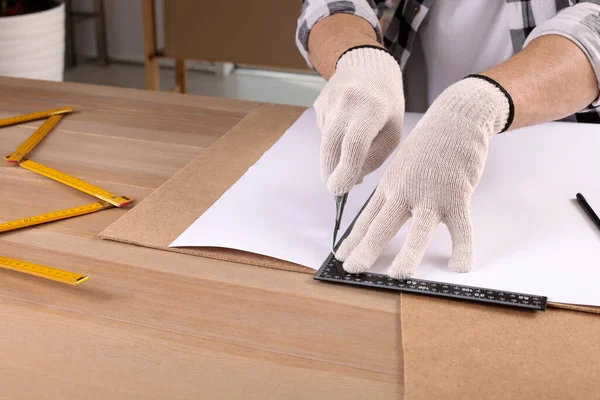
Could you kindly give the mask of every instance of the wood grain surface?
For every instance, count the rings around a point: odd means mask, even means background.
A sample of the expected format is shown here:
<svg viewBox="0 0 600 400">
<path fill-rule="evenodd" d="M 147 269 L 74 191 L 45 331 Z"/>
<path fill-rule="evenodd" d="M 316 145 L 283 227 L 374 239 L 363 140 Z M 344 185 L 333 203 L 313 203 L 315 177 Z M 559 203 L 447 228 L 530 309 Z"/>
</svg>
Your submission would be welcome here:
<svg viewBox="0 0 600 400">
<path fill-rule="evenodd" d="M 398 295 L 325 285 L 312 280 L 311 276 L 236 264 L 99 240 L 96 235 L 126 212 L 117 208 L 82 217 L 0 235 L 0 254 L 91 275 L 90 282 L 75 288 L 10 271 L 0 270 L 0 399 L 50 399 L 215 398 L 345 398 L 399 398 L 404 382 Z M 30 157 L 118 194 L 142 200 L 257 107 L 258 103 L 86 85 L 0 78 L 0 118 L 69 105 L 78 111 L 66 117 Z M 17 167 L 0 164 L 0 222 L 93 202 L 90 197 Z M 0 150 L 9 154 L 39 126 L 41 121 L 0 129 Z"/>
</svg>

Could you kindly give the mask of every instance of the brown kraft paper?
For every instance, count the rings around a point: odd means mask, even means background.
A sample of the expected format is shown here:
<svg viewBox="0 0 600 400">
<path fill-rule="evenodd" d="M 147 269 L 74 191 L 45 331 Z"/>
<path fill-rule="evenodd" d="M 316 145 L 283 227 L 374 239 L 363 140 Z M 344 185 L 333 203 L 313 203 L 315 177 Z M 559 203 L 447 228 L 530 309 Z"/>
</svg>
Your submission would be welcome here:
<svg viewBox="0 0 600 400">
<path fill-rule="evenodd" d="M 600 382 L 600 342 L 597 337 L 600 330 L 600 318 L 592 314 L 559 310 L 552 310 L 548 312 L 533 312 L 411 295 L 403 295 L 401 317 L 405 373 L 405 400 L 430 399 L 441 399 L 532 400 L 599 399 L 598 386 Z"/>
<path fill-rule="evenodd" d="M 300 265 L 262 255 L 231 249 L 208 247 L 180 248 L 167 247 L 230 188 L 285 132 L 300 116 L 306 110 L 300 107 L 265 104 L 254 110 L 220 139 L 130 211 L 99 234 L 101 238 L 176 252 L 264 267 L 313 274 L 314 270 Z M 595 307 L 550 303 L 551 306 L 570 310 L 600 313 L 600 307 Z"/>
</svg>

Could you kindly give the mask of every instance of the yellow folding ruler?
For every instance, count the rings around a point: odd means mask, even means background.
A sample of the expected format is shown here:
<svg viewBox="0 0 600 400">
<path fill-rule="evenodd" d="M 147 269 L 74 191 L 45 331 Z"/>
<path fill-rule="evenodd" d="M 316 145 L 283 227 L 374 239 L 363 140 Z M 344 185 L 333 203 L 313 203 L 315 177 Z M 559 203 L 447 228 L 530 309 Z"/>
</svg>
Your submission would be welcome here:
<svg viewBox="0 0 600 400">
<path fill-rule="evenodd" d="M 67 114 L 73 111 L 73 107 L 62 107 L 64 108 L 55 109 L 29 114 L 8 118 L 0 120 L 0 127 L 8 126 L 41 119 L 47 118 L 51 116 Z"/>
<path fill-rule="evenodd" d="M 0 223 L 0 233 L 19 229 L 56 221 L 92 213 L 109 208 L 114 208 L 112 204 L 104 202 L 98 202 L 87 205 L 68 209 L 22 219 L 4 223 Z"/>
<path fill-rule="evenodd" d="M 126 196 L 118 196 L 84 181 L 26 158 L 34 149 L 52 130 L 65 115 L 73 111 L 71 106 L 59 109 L 51 110 L 0 120 L 0 127 L 46 118 L 45 122 L 13 153 L 5 157 L 6 161 L 56 181 L 99 199 L 99 201 L 91 204 L 8 222 L 0 223 L 0 233 L 24 228 L 92 213 L 113 207 L 124 207 L 132 203 L 132 199 Z M 73 285 L 77 285 L 88 280 L 87 276 L 36 264 L 29 263 L 0 256 L 0 267 L 14 270 Z"/>
<path fill-rule="evenodd" d="M 28 139 L 12 154 L 5 157 L 7 162 L 15 164 L 21 162 L 50 132 L 58 123 L 62 119 L 63 115 L 64 114 L 52 115 L 36 130 L 32 136 Z"/>
<path fill-rule="evenodd" d="M 49 267 L 43 265 L 26 262 L 1 256 L 0 257 L 0 267 L 3 268 L 13 270 L 64 283 L 76 286 L 87 281 L 90 278 L 87 276 L 68 271 L 58 269 Z"/>
<path fill-rule="evenodd" d="M 127 197 L 118 196 L 81 180 L 59 171 L 30 160 L 25 160 L 19 163 L 20 166 L 26 169 L 66 185 L 111 204 L 116 207 L 124 207 L 128 205 L 132 202 L 131 198 Z"/>
</svg>

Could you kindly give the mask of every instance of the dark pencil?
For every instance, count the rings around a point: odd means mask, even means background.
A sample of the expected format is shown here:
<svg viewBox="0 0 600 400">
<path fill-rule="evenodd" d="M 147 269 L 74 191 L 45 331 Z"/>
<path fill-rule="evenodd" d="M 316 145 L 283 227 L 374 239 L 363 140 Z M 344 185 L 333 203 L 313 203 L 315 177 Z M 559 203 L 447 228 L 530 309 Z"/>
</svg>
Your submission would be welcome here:
<svg viewBox="0 0 600 400">
<path fill-rule="evenodd" d="M 578 202 L 581 206 L 590 219 L 593 221 L 596 226 L 600 229 L 600 219 L 588 203 L 584 197 L 581 193 L 577 193 L 576 198 Z"/>
</svg>

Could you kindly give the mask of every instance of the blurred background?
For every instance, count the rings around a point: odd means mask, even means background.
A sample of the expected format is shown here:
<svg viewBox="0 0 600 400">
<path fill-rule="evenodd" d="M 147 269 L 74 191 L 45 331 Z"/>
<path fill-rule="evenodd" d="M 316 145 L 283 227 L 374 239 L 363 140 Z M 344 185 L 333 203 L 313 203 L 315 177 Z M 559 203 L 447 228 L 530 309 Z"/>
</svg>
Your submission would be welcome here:
<svg viewBox="0 0 600 400">
<path fill-rule="evenodd" d="M 28 78 L 87 83 L 231 98 L 307 106 L 311 106 L 326 82 L 306 66 L 295 46 L 296 21 L 300 12 L 301 0 L 231 0 L 225 1 L 197 0 L 0 0 L 0 76 L 18 76 Z"/>
</svg>

